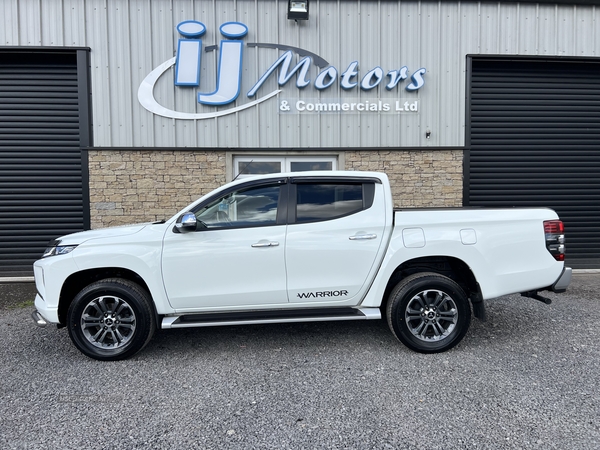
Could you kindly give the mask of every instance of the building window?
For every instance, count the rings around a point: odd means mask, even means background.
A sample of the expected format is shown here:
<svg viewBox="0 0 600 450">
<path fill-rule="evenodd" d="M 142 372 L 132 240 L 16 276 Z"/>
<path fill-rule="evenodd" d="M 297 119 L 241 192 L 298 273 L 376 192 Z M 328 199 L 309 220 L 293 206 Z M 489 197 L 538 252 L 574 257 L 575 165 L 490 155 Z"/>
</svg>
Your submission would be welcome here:
<svg viewBox="0 0 600 450">
<path fill-rule="evenodd" d="M 336 156 L 328 156 L 324 157 L 320 156 L 233 156 L 233 174 L 234 178 L 242 178 L 257 175 L 287 172 L 301 172 L 315 170 L 322 170 L 327 171 L 338 170 L 338 160 Z"/>
</svg>

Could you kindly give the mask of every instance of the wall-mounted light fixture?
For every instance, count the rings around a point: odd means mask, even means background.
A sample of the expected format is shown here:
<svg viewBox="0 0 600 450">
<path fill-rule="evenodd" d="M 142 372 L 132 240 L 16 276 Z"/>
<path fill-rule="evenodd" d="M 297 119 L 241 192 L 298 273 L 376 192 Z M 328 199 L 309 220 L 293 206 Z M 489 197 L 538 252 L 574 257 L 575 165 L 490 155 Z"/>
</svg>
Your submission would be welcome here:
<svg viewBox="0 0 600 450">
<path fill-rule="evenodd" d="M 288 9 L 287 18 L 290 20 L 308 20 L 309 16 L 309 4 L 308 0 L 300 1 L 295 1 L 289 0 L 288 5 Z"/>
<path fill-rule="evenodd" d="M 426 130 L 426 139 L 430 139 L 431 137 L 431 132 L 430 130 Z"/>
</svg>

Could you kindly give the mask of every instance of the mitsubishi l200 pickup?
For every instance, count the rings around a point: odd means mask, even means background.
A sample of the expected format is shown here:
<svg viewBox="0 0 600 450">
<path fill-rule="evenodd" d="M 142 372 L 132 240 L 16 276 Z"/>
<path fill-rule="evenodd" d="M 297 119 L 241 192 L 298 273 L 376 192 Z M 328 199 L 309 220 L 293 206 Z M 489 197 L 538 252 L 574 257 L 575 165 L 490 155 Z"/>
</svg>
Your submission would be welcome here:
<svg viewBox="0 0 600 450">
<path fill-rule="evenodd" d="M 548 302 L 539 292 L 546 290 L 563 293 L 571 281 L 571 269 L 565 266 L 564 227 L 554 210 L 543 208 L 477 209 L 470 208 L 412 209 L 394 210 L 389 180 L 385 174 L 370 172 L 303 172 L 262 176 L 234 181 L 201 198 L 167 220 L 153 223 L 86 231 L 57 238 L 34 265 L 37 293 L 33 318 L 40 327 L 50 323 L 66 328 L 75 346 L 87 356 L 100 360 L 119 360 L 136 354 L 149 342 L 156 329 L 292 322 L 385 319 L 396 338 L 414 351 L 425 353 L 443 352 L 457 345 L 467 332 L 472 317 L 485 317 L 484 300 L 515 293 Z"/>
</svg>

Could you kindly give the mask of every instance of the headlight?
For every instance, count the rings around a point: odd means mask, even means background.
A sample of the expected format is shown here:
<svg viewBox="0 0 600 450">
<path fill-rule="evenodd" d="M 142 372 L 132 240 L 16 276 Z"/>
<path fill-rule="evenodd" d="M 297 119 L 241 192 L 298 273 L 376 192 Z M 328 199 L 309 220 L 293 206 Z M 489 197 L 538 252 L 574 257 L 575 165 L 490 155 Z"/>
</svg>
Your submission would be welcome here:
<svg viewBox="0 0 600 450">
<path fill-rule="evenodd" d="M 42 257 L 44 258 L 47 257 L 67 254 L 74 250 L 77 246 L 78 245 L 51 245 L 50 247 L 46 248 Z"/>
</svg>

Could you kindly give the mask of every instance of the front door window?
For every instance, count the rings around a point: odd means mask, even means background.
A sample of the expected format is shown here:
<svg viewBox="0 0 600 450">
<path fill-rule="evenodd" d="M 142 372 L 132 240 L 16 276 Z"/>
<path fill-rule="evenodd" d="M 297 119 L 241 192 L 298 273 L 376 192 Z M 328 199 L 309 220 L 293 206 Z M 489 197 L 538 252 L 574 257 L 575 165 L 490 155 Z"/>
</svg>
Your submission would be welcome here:
<svg viewBox="0 0 600 450">
<path fill-rule="evenodd" d="M 208 229 L 234 227 L 246 227 L 276 225 L 277 219 L 277 211 L 281 187 L 280 185 L 262 185 L 243 189 L 228 193 L 222 197 L 214 200 L 195 213 L 199 223 Z"/>
</svg>

